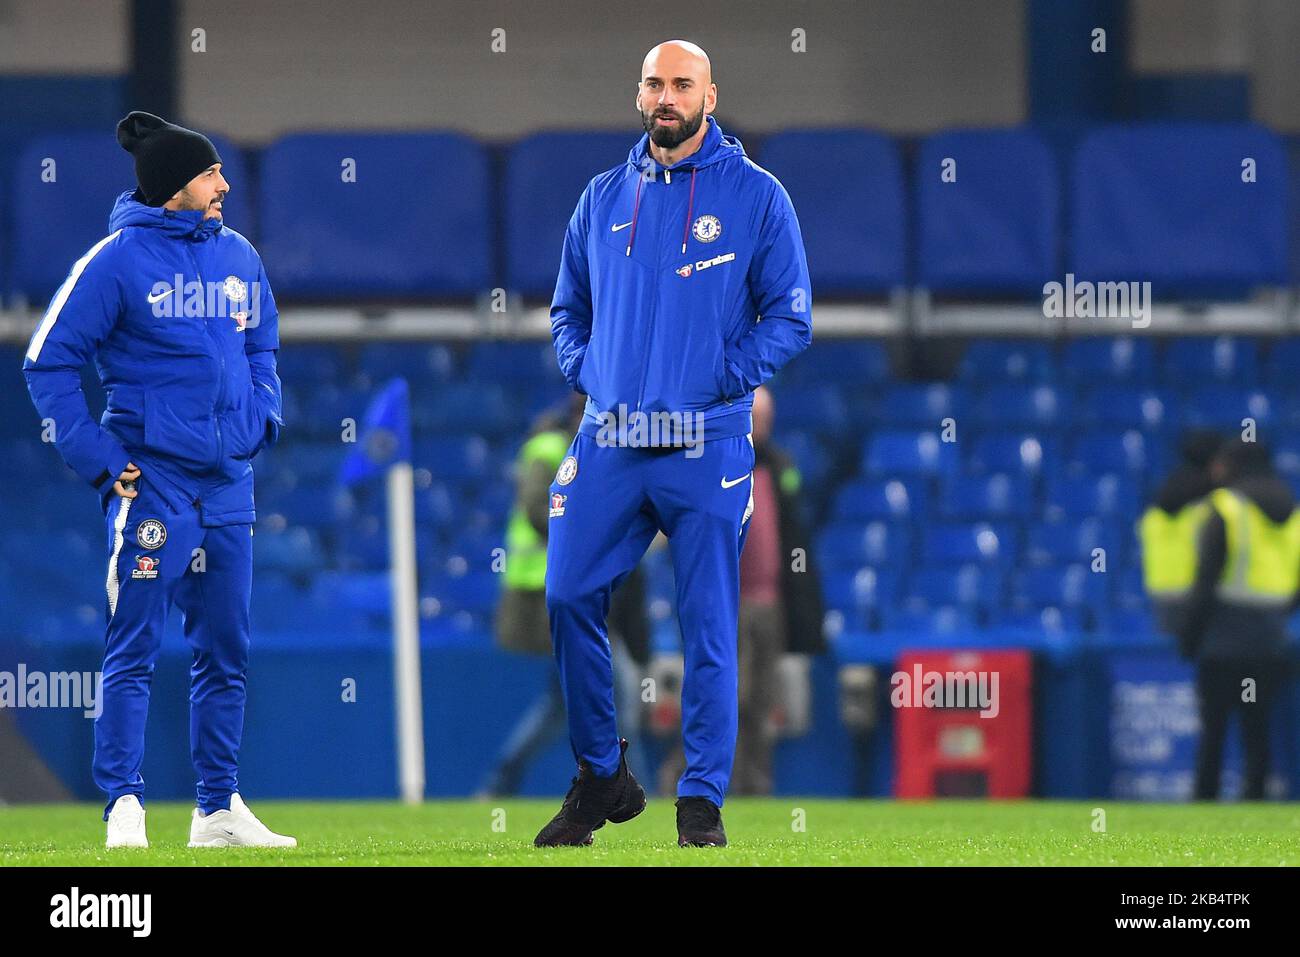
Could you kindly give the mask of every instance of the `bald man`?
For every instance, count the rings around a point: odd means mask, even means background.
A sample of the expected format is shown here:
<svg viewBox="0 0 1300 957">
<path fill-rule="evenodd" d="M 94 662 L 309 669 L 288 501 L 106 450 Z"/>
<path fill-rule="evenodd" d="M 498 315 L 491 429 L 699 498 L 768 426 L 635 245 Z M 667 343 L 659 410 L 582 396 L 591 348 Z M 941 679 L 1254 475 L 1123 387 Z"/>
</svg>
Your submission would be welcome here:
<svg viewBox="0 0 1300 957">
<path fill-rule="evenodd" d="M 578 772 L 560 810 L 535 839 L 538 846 L 589 845 L 597 828 L 632 819 L 645 808 L 645 792 L 629 772 L 616 726 L 610 651 L 605 624 L 612 589 L 634 568 L 658 531 L 669 537 L 686 669 L 682 692 L 685 770 L 676 787 L 679 846 L 725 846 L 721 812 L 733 765 L 737 727 L 737 627 L 740 557 L 753 504 L 752 393 L 811 341 L 811 292 L 800 229 L 788 194 L 775 178 L 748 159 L 738 139 L 724 134 L 713 116 L 718 94 L 707 55 L 693 43 L 675 39 L 654 47 L 644 60 L 635 103 L 645 131 L 622 165 L 594 177 L 582 194 L 567 229 L 551 312 L 551 328 L 559 365 L 570 386 L 587 397 L 583 421 L 550 488 L 546 594 L 552 636 Z"/>
</svg>

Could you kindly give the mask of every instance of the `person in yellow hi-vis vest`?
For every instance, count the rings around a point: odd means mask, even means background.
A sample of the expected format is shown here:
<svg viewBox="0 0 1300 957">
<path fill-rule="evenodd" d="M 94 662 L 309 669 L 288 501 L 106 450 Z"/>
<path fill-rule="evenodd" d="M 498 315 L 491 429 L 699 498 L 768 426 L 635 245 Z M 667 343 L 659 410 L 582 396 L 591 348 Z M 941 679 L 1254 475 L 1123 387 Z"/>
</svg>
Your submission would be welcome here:
<svg viewBox="0 0 1300 957">
<path fill-rule="evenodd" d="M 1194 430 L 1185 434 L 1180 442 L 1181 462 L 1166 478 L 1139 521 L 1137 529 L 1141 550 L 1144 588 L 1151 601 L 1158 627 L 1163 633 L 1172 635 L 1177 628 L 1179 611 L 1191 590 L 1195 573 L 1197 536 L 1210 507 L 1205 498 L 1214 488 L 1209 465 L 1224 441 L 1219 433 L 1206 430 Z"/>
<path fill-rule="evenodd" d="M 548 489 L 567 451 L 582 414 L 583 397 L 577 396 L 566 417 L 563 410 L 543 415 L 517 455 L 516 466 L 517 495 L 507 523 L 504 584 L 494 624 L 497 645 L 511 652 L 548 656 L 553 652 L 545 598 L 545 579 L 548 523 L 552 506 Z M 649 631 L 645 613 L 644 582 L 639 572 L 632 573 L 614 593 L 609 617 L 613 664 L 629 742 L 628 765 L 645 765 L 638 733 L 640 675 L 649 653 Z M 509 796 L 518 792 L 530 762 L 546 747 L 562 737 L 568 726 L 557 672 L 551 671 L 548 687 L 524 713 L 508 737 L 489 776 L 479 792 L 480 796 Z"/>
<path fill-rule="evenodd" d="M 1195 659 L 1202 731 L 1197 757 L 1195 799 L 1217 799 L 1223 748 L 1229 716 L 1235 711 L 1239 716 L 1245 753 L 1242 799 L 1263 800 L 1269 765 L 1269 718 L 1284 689 L 1289 663 L 1287 619 L 1300 598 L 1300 514 L 1288 485 L 1275 473 L 1269 449 L 1261 443 L 1230 440 L 1216 457 L 1211 471 L 1219 486 L 1207 497 L 1210 508 L 1199 534 L 1195 579 L 1184 609 L 1178 634 L 1185 656 Z"/>
</svg>

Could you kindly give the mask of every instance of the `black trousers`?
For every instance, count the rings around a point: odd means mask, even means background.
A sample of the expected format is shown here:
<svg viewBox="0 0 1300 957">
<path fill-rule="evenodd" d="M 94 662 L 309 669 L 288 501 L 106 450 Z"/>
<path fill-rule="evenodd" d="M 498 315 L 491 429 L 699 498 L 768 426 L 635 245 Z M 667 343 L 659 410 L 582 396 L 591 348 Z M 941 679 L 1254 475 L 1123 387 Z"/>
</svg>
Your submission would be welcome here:
<svg viewBox="0 0 1300 957">
<path fill-rule="evenodd" d="M 1230 715 L 1236 713 L 1239 717 L 1244 749 L 1244 778 L 1242 796 L 1243 800 L 1263 800 L 1269 765 L 1269 737 L 1270 715 L 1284 686 L 1287 659 L 1271 658 L 1231 658 L 1199 661 L 1197 665 L 1197 687 L 1202 728 L 1196 763 L 1195 799 L 1200 800 L 1217 800 L 1219 792 L 1223 752 Z M 1252 679 L 1255 684 L 1253 701 L 1243 701 L 1245 679 Z"/>
</svg>

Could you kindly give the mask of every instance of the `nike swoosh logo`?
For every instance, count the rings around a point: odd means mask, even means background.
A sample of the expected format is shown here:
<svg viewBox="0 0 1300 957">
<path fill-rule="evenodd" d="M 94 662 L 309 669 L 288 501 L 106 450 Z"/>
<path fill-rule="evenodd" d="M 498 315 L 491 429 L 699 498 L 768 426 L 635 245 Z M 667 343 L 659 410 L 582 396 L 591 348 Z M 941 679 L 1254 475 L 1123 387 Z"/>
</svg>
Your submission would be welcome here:
<svg viewBox="0 0 1300 957">
<path fill-rule="evenodd" d="M 169 288 L 157 295 L 149 294 L 147 298 L 148 303 L 153 304 L 172 294 L 172 289 Z"/>
<path fill-rule="evenodd" d="M 611 225 L 611 232 L 617 232 L 631 225 L 631 220 L 630 222 L 615 225 Z"/>
<path fill-rule="evenodd" d="M 747 474 L 736 479 L 729 481 L 724 477 L 721 480 L 721 487 L 725 489 L 733 487 L 748 479 L 751 475 Z"/>
</svg>

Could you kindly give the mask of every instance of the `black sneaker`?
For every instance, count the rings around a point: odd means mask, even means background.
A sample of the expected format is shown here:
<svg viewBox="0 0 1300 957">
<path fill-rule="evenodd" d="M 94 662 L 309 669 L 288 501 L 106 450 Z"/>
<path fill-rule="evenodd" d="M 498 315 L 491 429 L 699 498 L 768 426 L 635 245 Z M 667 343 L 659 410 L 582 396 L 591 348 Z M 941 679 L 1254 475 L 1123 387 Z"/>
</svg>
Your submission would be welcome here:
<svg viewBox="0 0 1300 957">
<path fill-rule="evenodd" d="M 719 808 L 705 797 L 680 797 L 676 803 L 677 814 L 678 844 L 682 847 L 702 847 L 709 846 L 726 847 L 727 840 Z"/>
<path fill-rule="evenodd" d="M 603 827 L 606 822 L 623 823 L 639 815 L 646 808 L 646 794 L 628 768 L 625 755 L 628 745 L 627 739 L 620 739 L 620 766 L 617 774 L 611 778 L 596 777 L 587 761 L 579 761 L 579 775 L 575 777 L 558 813 L 538 834 L 533 844 L 538 847 L 561 846 L 585 846 L 593 843 L 593 832 Z"/>
</svg>

